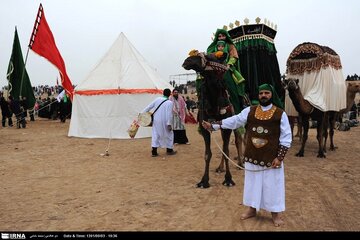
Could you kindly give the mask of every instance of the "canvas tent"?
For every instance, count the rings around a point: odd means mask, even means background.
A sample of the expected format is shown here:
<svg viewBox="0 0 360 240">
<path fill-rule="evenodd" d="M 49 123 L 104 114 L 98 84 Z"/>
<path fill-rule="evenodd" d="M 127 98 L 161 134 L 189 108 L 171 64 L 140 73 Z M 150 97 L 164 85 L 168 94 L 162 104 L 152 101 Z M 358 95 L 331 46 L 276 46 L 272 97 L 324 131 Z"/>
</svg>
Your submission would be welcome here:
<svg viewBox="0 0 360 240">
<path fill-rule="evenodd" d="M 322 46 L 315 43 L 305 42 L 306 43 L 299 44 L 290 54 L 287 61 L 287 78 L 294 78 L 299 79 L 299 86 L 303 95 L 305 100 L 309 101 L 312 105 L 322 111 L 337 111 L 346 108 L 346 88 L 345 79 L 342 72 L 342 67 L 339 55 L 332 49 L 326 46 Z"/>
<path fill-rule="evenodd" d="M 105 55 L 96 66 L 83 81 L 75 89 L 70 126 L 68 136 L 88 138 L 106 138 L 129 139 L 127 131 L 132 122 L 145 107 L 158 96 L 162 96 L 163 89 L 168 88 L 172 89 L 172 86 L 163 79 L 160 76 L 146 61 L 130 42 L 122 32 Z M 151 127 L 140 127 L 135 138 L 151 137 Z"/>
</svg>

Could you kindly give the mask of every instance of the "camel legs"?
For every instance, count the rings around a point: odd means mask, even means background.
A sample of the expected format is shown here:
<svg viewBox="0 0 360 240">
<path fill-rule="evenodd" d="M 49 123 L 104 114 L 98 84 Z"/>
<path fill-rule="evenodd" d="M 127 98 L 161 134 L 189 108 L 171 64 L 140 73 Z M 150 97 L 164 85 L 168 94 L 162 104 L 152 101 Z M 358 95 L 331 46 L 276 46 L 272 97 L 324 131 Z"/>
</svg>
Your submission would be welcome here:
<svg viewBox="0 0 360 240">
<path fill-rule="evenodd" d="M 235 130 L 234 131 L 235 139 L 235 143 L 237 151 L 237 157 L 233 158 L 238 160 L 238 165 L 242 167 L 244 167 L 243 156 L 243 144 L 244 140 L 242 136 L 239 131 Z M 225 158 L 223 154 L 219 165 L 216 169 L 216 172 L 219 173 L 225 172 Z M 224 139 L 228 138 L 226 136 L 222 136 L 223 140 Z M 227 148 L 225 147 L 227 146 L 223 146 L 223 149 Z M 230 155 L 228 154 L 227 154 L 228 156 Z"/>
<path fill-rule="evenodd" d="M 326 125 L 327 127 L 326 120 L 327 122 L 327 117 L 326 113 L 325 113 L 322 119 L 318 120 L 317 129 L 317 137 L 319 148 L 317 157 L 320 158 L 326 158 L 326 156 L 324 152 L 323 137 L 324 136 L 323 131 L 325 127 Z"/>
<path fill-rule="evenodd" d="M 212 155 L 211 149 L 210 147 L 211 141 L 210 137 L 210 133 L 201 126 L 201 123 L 200 125 L 201 133 L 204 139 L 205 145 L 205 171 L 203 176 L 201 180 L 197 185 L 198 188 L 206 188 L 210 187 L 209 180 L 209 170 L 210 162 Z"/>
<path fill-rule="evenodd" d="M 324 137 L 323 144 L 323 150 L 325 154 L 327 152 L 326 148 L 328 135 L 329 135 L 328 130 L 330 128 L 331 124 L 329 117 L 328 115 L 326 119 L 324 119 L 324 120 L 323 139 Z"/>
<path fill-rule="evenodd" d="M 293 139 L 294 137 L 294 126 L 296 117 L 292 116 L 288 116 L 289 121 L 291 129 L 292 137 Z"/>
<path fill-rule="evenodd" d="M 322 116 L 316 118 L 317 122 L 317 137 L 319 148 L 317 157 L 320 158 L 324 158 L 326 157 L 324 151 L 324 144 L 323 137 L 325 136 L 324 132 L 323 132 L 326 127 L 327 115 L 326 113 L 322 113 L 321 112 Z M 301 143 L 301 147 L 299 151 L 296 155 L 296 156 L 300 157 L 304 157 L 304 151 L 307 139 L 308 139 L 309 123 L 309 119 L 310 119 L 309 115 L 302 115 L 301 118 L 302 123 L 303 127 L 303 135 Z"/>
<path fill-rule="evenodd" d="M 299 137 L 299 140 L 302 141 L 302 128 L 301 117 L 297 116 L 288 116 L 291 129 L 292 135 L 293 140 L 295 136 L 296 137 Z M 295 121 L 296 123 L 297 128 L 297 132 L 294 136 Z"/>
<path fill-rule="evenodd" d="M 334 135 L 334 131 L 335 125 L 337 114 L 336 112 L 330 112 L 329 115 L 329 128 L 330 142 L 330 146 L 329 150 L 332 151 L 336 151 L 334 150 L 338 147 L 335 147 L 333 140 Z M 326 149 L 326 144 L 325 147 Z"/>
<path fill-rule="evenodd" d="M 229 145 L 231 133 L 233 131 L 229 130 L 221 130 L 221 132 L 223 143 L 223 151 L 228 157 L 229 155 Z M 234 181 L 232 180 L 232 176 L 230 172 L 229 160 L 227 158 L 223 156 L 223 158 L 225 158 L 225 165 L 226 169 L 225 178 L 222 184 L 229 187 L 235 185 Z"/>
<path fill-rule="evenodd" d="M 238 165 L 242 167 L 244 167 L 243 147 L 243 142 L 245 145 L 246 133 L 244 134 L 244 138 L 238 130 L 234 130 L 235 138 L 235 144 L 237 149 L 237 153 Z"/>
<path fill-rule="evenodd" d="M 299 140 L 302 141 L 303 131 L 302 121 L 300 117 L 299 116 L 295 118 L 297 118 L 297 132 L 295 136 L 295 137 L 299 137 Z"/>
<path fill-rule="evenodd" d="M 209 171 L 210 163 L 212 155 L 211 148 L 211 140 L 210 133 L 201 126 L 201 132 L 205 142 L 205 169 L 204 174 L 200 182 L 198 184 L 197 182 L 197 187 L 202 188 L 206 188 L 210 187 L 209 180 Z M 221 132 L 223 143 L 223 152 L 227 155 L 229 155 L 229 144 L 230 140 L 231 130 L 221 130 Z M 232 181 L 232 176 L 230 172 L 230 168 L 228 159 L 224 158 L 225 167 L 226 169 L 225 178 L 223 182 L 223 185 L 228 186 L 234 186 L 235 184 L 233 180 Z"/>
<path fill-rule="evenodd" d="M 303 134 L 301 143 L 301 147 L 299 151 L 296 155 L 296 156 L 300 157 L 304 157 L 304 150 L 306 142 L 308 137 L 309 123 L 309 116 L 305 115 L 301 116 L 300 115 L 301 119 L 303 128 Z"/>
<path fill-rule="evenodd" d="M 329 150 L 334 152 L 337 147 L 335 147 L 334 142 L 333 140 L 334 136 L 335 123 L 338 116 L 338 112 L 333 111 L 329 111 L 328 113 L 327 111 L 327 116 L 325 120 L 323 121 L 326 121 L 324 125 L 324 152 L 326 152 L 326 146 L 328 135 L 330 136 L 330 145 Z M 328 131 L 329 128 L 329 133 Z"/>
</svg>

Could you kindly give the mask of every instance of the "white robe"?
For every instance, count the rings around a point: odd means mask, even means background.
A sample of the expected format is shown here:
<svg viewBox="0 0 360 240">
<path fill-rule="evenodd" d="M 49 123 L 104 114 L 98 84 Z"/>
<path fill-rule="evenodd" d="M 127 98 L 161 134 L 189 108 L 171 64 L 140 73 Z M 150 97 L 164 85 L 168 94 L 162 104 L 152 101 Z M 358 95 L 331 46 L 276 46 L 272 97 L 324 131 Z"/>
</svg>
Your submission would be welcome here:
<svg viewBox="0 0 360 240">
<path fill-rule="evenodd" d="M 173 117 L 172 110 L 173 106 L 173 102 L 169 100 L 165 101 L 153 115 L 152 136 L 152 144 L 151 142 L 152 147 L 157 147 L 168 148 L 172 149 L 173 147 L 174 135 L 172 129 L 170 132 L 168 129 L 168 125 L 172 126 Z M 151 111 L 152 112 L 167 98 L 163 97 L 158 97 L 145 108 L 142 113 Z"/>
<path fill-rule="evenodd" d="M 244 191 L 243 198 L 243 204 L 257 209 L 258 212 L 261 209 L 271 212 L 280 212 L 285 211 L 285 188 L 284 165 L 282 161 L 281 168 L 277 169 L 270 169 L 263 171 L 255 172 L 247 171 L 245 170 Z M 228 129 L 235 129 L 245 125 L 250 111 L 250 106 L 237 115 L 222 120 L 221 128 Z M 283 111 L 280 124 L 280 144 L 289 148 L 291 146 L 292 138 L 291 130 L 287 115 Z M 266 167 L 260 166 L 245 162 L 245 169 L 253 170 L 260 170 L 268 168 Z M 264 112 L 268 110 L 273 106 L 271 104 L 265 107 L 261 106 Z M 221 126 L 214 126 L 215 130 Z"/>
</svg>

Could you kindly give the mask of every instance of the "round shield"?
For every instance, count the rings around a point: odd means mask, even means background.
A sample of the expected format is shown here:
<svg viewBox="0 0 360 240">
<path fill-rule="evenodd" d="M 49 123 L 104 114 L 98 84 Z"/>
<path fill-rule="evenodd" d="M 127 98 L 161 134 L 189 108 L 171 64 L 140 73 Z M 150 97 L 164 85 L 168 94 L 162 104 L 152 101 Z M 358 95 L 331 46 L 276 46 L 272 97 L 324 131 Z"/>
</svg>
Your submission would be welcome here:
<svg viewBox="0 0 360 240">
<path fill-rule="evenodd" d="M 139 125 L 144 127 L 151 126 L 152 122 L 152 118 L 151 117 L 152 113 L 150 112 L 147 112 L 143 113 L 139 113 L 138 118 L 138 123 L 141 124 Z"/>
</svg>

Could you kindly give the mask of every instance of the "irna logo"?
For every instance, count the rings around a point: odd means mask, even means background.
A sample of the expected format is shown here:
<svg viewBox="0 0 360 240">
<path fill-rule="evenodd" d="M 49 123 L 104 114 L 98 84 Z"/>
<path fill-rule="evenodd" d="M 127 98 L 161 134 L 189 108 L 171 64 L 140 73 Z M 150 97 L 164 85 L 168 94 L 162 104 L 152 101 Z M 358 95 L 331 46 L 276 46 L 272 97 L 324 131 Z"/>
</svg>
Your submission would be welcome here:
<svg viewBox="0 0 360 240">
<path fill-rule="evenodd" d="M 13 233 L 1 233 L 1 238 L 4 239 L 26 239 L 25 234 L 21 233 L 23 234 Z"/>
</svg>

